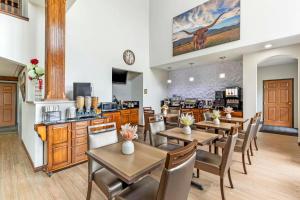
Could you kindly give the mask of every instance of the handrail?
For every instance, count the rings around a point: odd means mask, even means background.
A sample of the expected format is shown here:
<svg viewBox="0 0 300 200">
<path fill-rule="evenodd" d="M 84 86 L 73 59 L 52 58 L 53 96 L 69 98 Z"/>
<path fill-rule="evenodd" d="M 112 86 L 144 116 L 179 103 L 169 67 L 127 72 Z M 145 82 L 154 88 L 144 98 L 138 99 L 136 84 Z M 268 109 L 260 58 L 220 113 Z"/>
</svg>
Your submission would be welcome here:
<svg viewBox="0 0 300 200">
<path fill-rule="evenodd" d="M 18 18 L 23 19 L 28 21 L 28 18 L 23 16 L 22 9 L 22 0 L 0 0 L 0 13 L 2 13 L 10 15 Z"/>
</svg>

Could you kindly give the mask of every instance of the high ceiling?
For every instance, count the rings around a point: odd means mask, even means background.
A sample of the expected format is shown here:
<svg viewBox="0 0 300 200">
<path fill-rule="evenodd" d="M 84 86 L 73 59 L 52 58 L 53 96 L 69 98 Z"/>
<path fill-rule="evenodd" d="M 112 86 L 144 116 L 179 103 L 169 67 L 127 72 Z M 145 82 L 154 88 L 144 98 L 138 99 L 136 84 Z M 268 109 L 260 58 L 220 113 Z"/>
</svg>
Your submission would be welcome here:
<svg viewBox="0 0 300 200">
<path fill-rule="evenodd" d="M 19 73 L 23 68 L 22 66 L 18 65 L 18 64 L 8 60 L 1 58 L 0 59 L 0 76 L 6 76 L 17 77 Z"/>
</svg>

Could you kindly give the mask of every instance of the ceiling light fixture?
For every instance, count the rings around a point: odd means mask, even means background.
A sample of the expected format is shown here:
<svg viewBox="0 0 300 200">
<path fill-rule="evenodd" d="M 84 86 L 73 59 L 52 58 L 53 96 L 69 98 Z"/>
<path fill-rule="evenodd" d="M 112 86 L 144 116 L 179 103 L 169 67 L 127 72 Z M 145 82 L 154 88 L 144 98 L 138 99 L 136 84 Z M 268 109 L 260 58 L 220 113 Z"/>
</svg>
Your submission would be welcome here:
<svg viewBox="0 0 300 200">
<path fill-rule="evenodd" d="M 224 79 L 226 76 L 226 74 L 224 73 L 220 73 L 219 76 L 220 79 Z"/>
<path fill-rule="evenodd" d="M 189 79 L 190 82 L 194 82 L 195 78 L 192 76 L 190 76 Z M 193 67 L 194 63 L 188 63 L 191 65 L 191 69 L 193 69 Z M 192 73 L 193 73 L 193 72 L 192 71 Z"/>
<path fill-rule="evenodd" d="M 265 47 L 265 49 L 269 49 L 274 45 L 271 44 L 267 44 L 263 47 Z"/>
<path fill-rule="evenodd" d="M 168 82 L 166 83 L 171 84 L 172 82 L 172 80 L 170 79 L 166 81 Z"/>
</svg>

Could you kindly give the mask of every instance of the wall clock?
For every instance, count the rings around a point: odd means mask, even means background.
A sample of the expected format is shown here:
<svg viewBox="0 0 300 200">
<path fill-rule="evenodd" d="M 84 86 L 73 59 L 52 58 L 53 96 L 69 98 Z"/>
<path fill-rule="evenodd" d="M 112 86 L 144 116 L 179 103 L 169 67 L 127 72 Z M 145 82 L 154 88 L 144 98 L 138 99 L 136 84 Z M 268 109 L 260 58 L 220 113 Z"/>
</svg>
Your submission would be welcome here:
<svg viewBox="0 0 300 200">
<path fill-rule="evenodd" d="M 130 50 L 125 50 L 123 54 L 123 58 L 124 62 L 128 65 L 133 65 L 135 62 L 135 54 Z"/>
</svg>

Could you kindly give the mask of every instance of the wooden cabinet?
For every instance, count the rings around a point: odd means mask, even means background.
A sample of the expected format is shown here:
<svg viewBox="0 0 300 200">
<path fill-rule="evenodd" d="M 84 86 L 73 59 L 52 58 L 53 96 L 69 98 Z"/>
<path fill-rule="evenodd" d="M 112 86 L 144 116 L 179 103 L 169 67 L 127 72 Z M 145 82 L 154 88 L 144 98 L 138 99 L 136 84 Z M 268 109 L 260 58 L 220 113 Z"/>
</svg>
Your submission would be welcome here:
<svg viewBox="0 0 300 200">
<path fill-rule="evenodd" d="M 116 126 L 118 131 L 121 129 L 121 113 L 119 112 L 107 112 L 109 113 L 104 113 L 103 116 L 106 117 L 109 122 L 116 122 Z"/>
<path fill-rule="evenodd" d="M 122 110 L 120 111 L 121 115 L 121 125 L 123 125 L 129 123 L 130 123 L 130 110 Z"/>
<path fill-rule="evenodd" d="M 131 109 L 130 112 L 130 123 L 134 125 L 138 125 L 139 121 L 139 109 Z"/>
<path fill-rule="evenodd" d="M 90 121 L 84 121 L 80 122 L 73 122 L 72 125 L 72 164 L 74 164 L 82 162 L 87 160 L 87 156 L 85 154 L 88 148 L 87 144 L 88 126 L 90 125 Z"/>
<path fill-rule="evenodd" d="M 48 137 L 48 144 L 47 142 L 48 147 L 47 160 L 48 161 L 47 170 L 48 172 L 51 171 L 57 170 L 63 168 L 67 166 L 72 163 L 71 156 L 71 150 L 72 152 L 71 143 L 71 125 L 72 124 L 68 123 L 66 124 L 52 125 L 47 127 Z"/>
<path fill-rule="evenodd" d="M 139 121 L 139 110 L 137 107 L 136 109 L 132 109 L 122 110 L 120 111 L 121 115 L 120 118 L 121 116 L 121 125 L 123 125 L 129 123 L 133 125 L 138 125 Z"/>
</svg>

